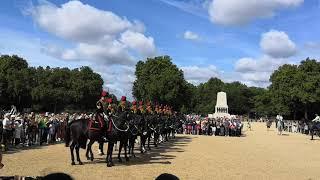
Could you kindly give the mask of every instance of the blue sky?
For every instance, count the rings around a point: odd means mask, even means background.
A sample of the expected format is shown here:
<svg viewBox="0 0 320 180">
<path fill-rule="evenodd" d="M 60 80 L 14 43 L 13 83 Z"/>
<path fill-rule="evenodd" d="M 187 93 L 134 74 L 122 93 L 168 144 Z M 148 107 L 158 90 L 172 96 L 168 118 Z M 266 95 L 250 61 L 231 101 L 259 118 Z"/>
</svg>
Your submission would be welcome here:
<svg viewBox="0 0 320 180">
<path fill-rule="evenodd" d="M 125 95 L 131 97 L 131 89 L 134 78 L 134 65 L 138 60 L 142 60 L 147 57 L 161 55 L 170 55 L 175 63 L 184 71 L 186 79 L 190 82 L 196 84 L 207 81 L 211 77 L 218 77 L 228 82 L 233 81 L 240 81 L 250 86 L 258 86 L 265 87 L 269 84 L 268 80 L 271 73 L 281 65 L 285 63 L 297 63 L 307 57 L 319 59 L 320 37 L 320 4 L 319 0 L 263 0 L 256 2 L 252 0 L 110 0 L 84 0 L 78 1 L 56 0 L 3 0 L 0 5 L 0 54 L 16 54 L 25 58 L 31 66 L 77 67 L 87 65 L 102 75 L 105 81 L 105 87 L 118 96 Z"/>
</svg>

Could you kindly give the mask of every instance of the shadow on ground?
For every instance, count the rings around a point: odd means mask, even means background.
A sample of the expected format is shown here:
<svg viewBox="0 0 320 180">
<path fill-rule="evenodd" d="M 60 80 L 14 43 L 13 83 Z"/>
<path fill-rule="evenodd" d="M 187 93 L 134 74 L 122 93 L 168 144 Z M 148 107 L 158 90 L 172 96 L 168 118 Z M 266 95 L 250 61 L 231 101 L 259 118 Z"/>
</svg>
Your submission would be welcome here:
<svg viewBox="0 0 320 180">
<path fill-rule="evenodd" d="M 9 150 L 7 151 L 1 152 L 4 154 L 11 154 L 18 153 L 24 151 L 32 150 L 37 149 L 41 149 L 46 148 L 46 147 L 55 145 L 60 144 L 64 144 L 64 142 L 55 142 L 57 143 L 45 144 L 39 145 L 25 146 L 21 146 L 17 147 L 13 146 L 9 146 Z"/>
<path fill-rule="evenodd" d="M 114 151 L 113 156 L 113 160 L 115 164 L 115 166 L 129 166 L 136 165 L 157 164 L 171 164 L 171 160 L 176 158 L 176 156 L 167 154 L 169 152 L 177 152 L 181 153 L 185 152 L 183 147 L 188 145 L 195 137 L 185 136 L 178 136 L 174 139 L 170 139 L 170 140 L 159 145 L 157 146 L 159 147 L 154 147 L 152 143 L 150 141 L 151 145 L 151 150 L 148 150 L 145 154 L 141 154 L 138 147 L 135 149 L 136 157 L 131 157 L 129 162 L 125 162 L 124 154 L 124 150 L 122 150 L 121 155 L 123 162 L 121 163 L 118 162 L 118 151 Z M 106 163 L 105 158 L 105 156 L 97 158 L 96 158 L 92 161 L 84 162 L 84 164 L 95 164 Z M 105 144 L 105 149 L 107 146 L 107 144 Z M 138 146 L 137 143 L 136 146 Z"/>
</svg>

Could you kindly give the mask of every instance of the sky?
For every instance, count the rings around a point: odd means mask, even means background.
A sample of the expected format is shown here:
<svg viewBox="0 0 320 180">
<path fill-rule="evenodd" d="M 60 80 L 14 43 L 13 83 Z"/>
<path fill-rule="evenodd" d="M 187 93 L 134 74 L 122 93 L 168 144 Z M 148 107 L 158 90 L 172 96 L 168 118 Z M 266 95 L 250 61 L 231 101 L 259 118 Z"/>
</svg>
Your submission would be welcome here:
<svg viewBox="0 0 320 180">
<path fill-rule="evenodd" d="M 239 81 L 249 86 L 267 87 L 270 83 L 269 78 L 273 71 L 285 63 L 296 64 L 308 57 L 318 59 L 320 55 L 320 0 L 167 0 L 76 0 L 72 1 L 64 0 L 1 0 L 0 5 L 0 54 L 16 54 L 27 60 L 30 66 L 43 66 L 76 68 L 83 66 L 89 66 L 103 77 L 105 83 L 103 87 L 118 96 L 124 95 L 132 100 L 132 84 L 135 79 L 134 73 L 136 62 L 150 57 L 169 55 L 174 63 L 183 70 L 186 80 L 196 85 L 205 82 L 212 77 L 217 77 L 226 82 Z"/>
</svg>

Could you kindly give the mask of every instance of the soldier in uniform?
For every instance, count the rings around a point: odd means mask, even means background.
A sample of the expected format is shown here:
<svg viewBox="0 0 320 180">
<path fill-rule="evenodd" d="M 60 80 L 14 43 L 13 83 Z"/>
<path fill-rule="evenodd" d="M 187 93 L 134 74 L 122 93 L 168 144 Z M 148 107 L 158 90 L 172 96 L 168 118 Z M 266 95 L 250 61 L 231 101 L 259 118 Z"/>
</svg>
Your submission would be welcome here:
<svg viewBox="0 0 320 180">
<path fill-rule="evenodd" d="M 122 96 L 121 99 L 120 103 L 118 107 L 118 112 L 123 112 L 127 111 L 127 105 L 126 96 Z"/>
<path fill-rule="evenodd" d="M 137 114 L 138 110 L 137 106 L 137 102 L 135 101 L 133 101 L 132 104 L 131 108 L 131 112 L 134 114 Z"/>
<path fill-rule="evenodd" d="M 151 103 L 149 102 L 147 102 L 147 106 L 146 110 L 147 114 L 152 115 L 155 113 L 152 111 Z"/>
<path fill-rule="evenodd" d="M 108 94 L 106 91 L 102 91 L 101 96 L 101 98 L 97 101 L 96 106 L 97 107 L 96 114 L 99 118 L 103 118 L 105 116 L 103 115 L 105 108 L 104 106 L 105 100 L 107 98 Z"/>
<path fill-rule="evenodd" d="M 115 113 L 113 103 L 113 99 L 112 98 L 108 98 L 107 101 L 108 105 L 106 111 L 108 116 L 111 116 Z"/>
<path fill-rule="evenodd" d="M 95 125 L 97 123 L 99 123 L 100 127 L 95 127 L 97 128 L 101 128 L 99 129 L 105 128 L 105 124 L 106 124 L 104 117 L 105 107 L 105 101 L 108 95 L 109 94 L 105 91 L 102 91 L 101 96 L 101 98 L 97 101 L 96 105 L 97 109 L 96 110 L 96 114 L 94 118 L 92 119 L 95 121 Z"/>
<path fill-rule="evenodd" d="M 141 115 L 145 115 L 146 112 L 143 105 L 143 101 L 140 101 L 139 104 L 139 111 Z"/>
</svg>

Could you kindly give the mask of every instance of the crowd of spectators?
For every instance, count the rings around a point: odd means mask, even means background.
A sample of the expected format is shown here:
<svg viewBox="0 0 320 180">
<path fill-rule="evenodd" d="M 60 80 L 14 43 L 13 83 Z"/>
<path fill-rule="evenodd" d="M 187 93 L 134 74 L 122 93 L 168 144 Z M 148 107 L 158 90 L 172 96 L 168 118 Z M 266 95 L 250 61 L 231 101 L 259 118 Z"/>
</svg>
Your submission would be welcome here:
<svg viewBox="0 0 320 180">
<path fill-rule="evenodd" d="M 211 118 L 201 118 L 201 116 L 195 115 L 187 115 L 185 121 L 182 126 L 184 135 L 185 134 L 197 135 L 220 136 L 241 136 L 242 132 L 243 125 L 240 117 L 226 118 L 227 117 L 221 118 L 215 118 L 217 119 Z"/>
<path fill-rule="evenodd" d="M 58 114 L 48 113 L 41 113 L 37 114 L 32 112 L 30 113 L 19 114 L 13 113 L 6 113 L 0 116 L 0 142 L 2 150 L 6 151 L 10 148 L 14 148 L 25 147 L 36 145 L 51 144 L 62 141 L 64 140 L 65 130 L 67 123 L 75 119 L 82 118 L 89 115 L 76 113 L 77 114 L 62 113 Z"/>
</svg>

